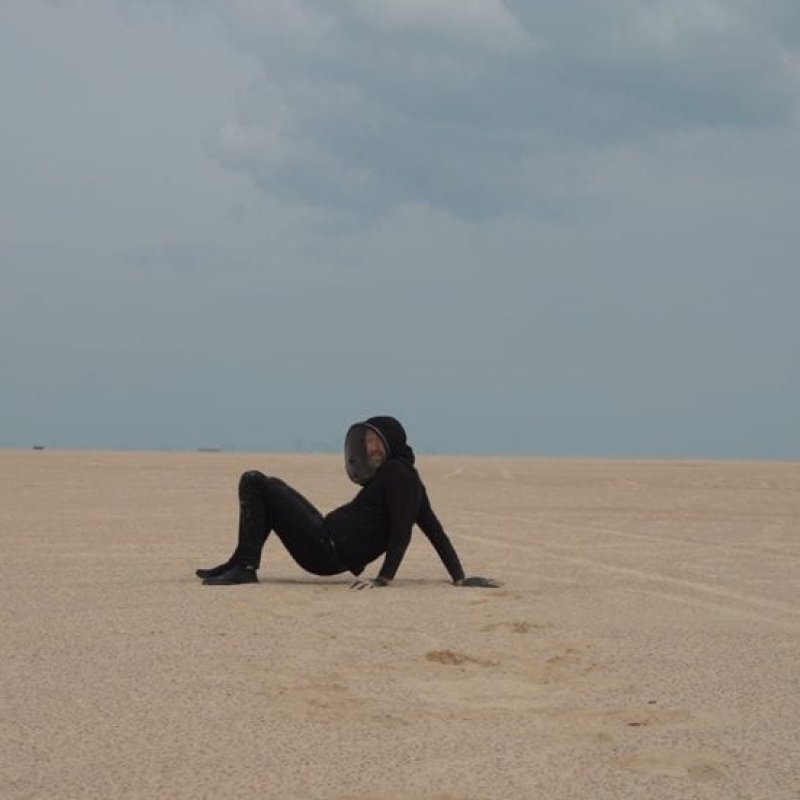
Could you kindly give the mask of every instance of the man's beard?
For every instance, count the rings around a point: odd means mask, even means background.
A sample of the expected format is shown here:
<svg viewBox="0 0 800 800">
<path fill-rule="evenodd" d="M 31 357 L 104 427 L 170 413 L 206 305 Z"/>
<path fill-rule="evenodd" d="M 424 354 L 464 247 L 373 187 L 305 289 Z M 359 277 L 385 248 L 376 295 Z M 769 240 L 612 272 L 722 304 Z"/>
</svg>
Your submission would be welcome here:
<svg viewBox="0 0 800 800">
<path fill-rule="evenodd" d="M 370 468 L 376 470 L 383 465 L 385 459 L 383 455 L 379 454 L 367 455 L 367 462 Z"/>
</svg>

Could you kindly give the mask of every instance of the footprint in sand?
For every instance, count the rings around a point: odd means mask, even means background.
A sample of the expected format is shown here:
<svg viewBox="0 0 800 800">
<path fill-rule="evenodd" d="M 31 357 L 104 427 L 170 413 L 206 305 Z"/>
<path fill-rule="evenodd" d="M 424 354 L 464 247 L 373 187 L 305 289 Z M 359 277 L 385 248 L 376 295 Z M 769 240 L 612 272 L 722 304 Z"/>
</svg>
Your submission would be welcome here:
<svg viewBox="0 0 800 800">
<path fill-rule="evenodd" d="M 498 662 L 486 659 L 482 659 L 445 649 L 427 652 L 425 658 L 429 661 L 446 665 L 475 665 L 483 667 L 490 667 L 497 666 Z"/>
<path fill-rule="evenodd" d="M 551 684 L 570 684 L 581 681 L 591 674 L 598 667 L 595 661 L 591 656 L 591 647 L 587 645 L 580 646 L 576 645 L 564 647 L 548 656 L 541 661 L 530 666 L 527 671 L 528 679 L 534 683 L 546 685 Z"/>
<path fill-rule="evenodd" d="M 553 627 L 553 624 L 549 622 L 539 623 L 523 621 L 513 622 L 509 621 L 507 622 L 500 622 L 487 624 L 481 627 L 480 631 L 488 632 L 500 629 L 508 628 L 511 632 L 519 634 L 526 634 L 532 631 L 541 630 Z"/>
</svg>

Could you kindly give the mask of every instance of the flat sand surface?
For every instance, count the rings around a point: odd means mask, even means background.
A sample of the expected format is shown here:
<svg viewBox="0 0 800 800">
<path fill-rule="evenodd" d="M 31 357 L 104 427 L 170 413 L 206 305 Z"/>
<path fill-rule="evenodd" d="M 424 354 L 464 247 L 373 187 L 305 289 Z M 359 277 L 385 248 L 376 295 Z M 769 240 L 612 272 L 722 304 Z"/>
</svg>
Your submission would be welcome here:
<svg viewBox="0 0 800 800">
<path fill-rule="evenodd" d="M 337 455 L 123 453 L 0 450 L 0 538 L 2 542 L 0 700 L 0 797 L 5 798 L 276 798 L 284 800 L 477 800 L 612 798 L 800 799 L 800 463 L 533 459 L 421 456 L 417 465 L 468 572 L 501 578 L 503 589 L 454 588 L 425 537 L 417 531 L 393 587 L 350 592 L 348 576 L 323 579 L 303 574 L 271 536 L 257 586 L 203 587 L 192 572 L 229 556 L 237 523 L 236 483 L 241 472 L 252 467 L 288 480 L 326 512 L 354 494 Z"/>
</svg>

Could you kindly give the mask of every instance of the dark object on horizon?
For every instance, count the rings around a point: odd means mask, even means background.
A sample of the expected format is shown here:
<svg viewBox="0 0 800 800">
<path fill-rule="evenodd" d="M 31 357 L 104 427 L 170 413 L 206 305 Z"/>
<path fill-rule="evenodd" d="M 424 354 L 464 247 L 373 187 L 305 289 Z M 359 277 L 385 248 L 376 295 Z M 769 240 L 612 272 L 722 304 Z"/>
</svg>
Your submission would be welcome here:
<svg viewBox="0 0 800 800">
<path fill-rule="evenodd" d="M 42 445 L 33 445 L 33 450 L 44 450 L 46 446 Z"/>
<path fill-rule="evenodd" d="M 198 447 L 197 450 L 199 452 L 216 453 L 220 452 L 220 448 L 212 447 Z"/>
</svg>

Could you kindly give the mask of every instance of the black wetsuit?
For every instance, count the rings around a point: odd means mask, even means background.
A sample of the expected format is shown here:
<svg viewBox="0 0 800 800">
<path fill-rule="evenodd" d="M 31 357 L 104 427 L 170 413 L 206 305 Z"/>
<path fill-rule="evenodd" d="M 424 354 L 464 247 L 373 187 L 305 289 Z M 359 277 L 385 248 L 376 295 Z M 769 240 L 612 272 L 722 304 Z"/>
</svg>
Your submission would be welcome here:
<svg viewBox="0 0 800 800">
<path fill-rule="evenodd" d="M 454 548 L 431 507 L 425 487 L 412 463 L 413 455 L 409 458 L 392 457 L 378 469 L 374 477 L 358 493 L 353 500 L 324 516 L 304 497 L 281 480 L 256 471 L 244 472 L 239 483 L 240 517 L 238 545 L 229 563 L 259 568 L 262 548 L 272 529 L 297 563 L 308 572 L 319 575 L 331 575 L 349 571 L 357 575 L 363 571 L 366 565 L 385 553 L 385 558 L 379 573 L 382 578 L 393 579 L 409 544 L 413 525 L 417 524 L 431 543 L 454 581 L 464 579 L 464 572 Z"/>
</svg>

